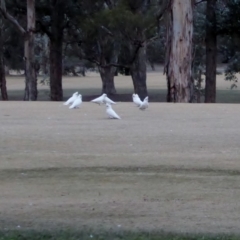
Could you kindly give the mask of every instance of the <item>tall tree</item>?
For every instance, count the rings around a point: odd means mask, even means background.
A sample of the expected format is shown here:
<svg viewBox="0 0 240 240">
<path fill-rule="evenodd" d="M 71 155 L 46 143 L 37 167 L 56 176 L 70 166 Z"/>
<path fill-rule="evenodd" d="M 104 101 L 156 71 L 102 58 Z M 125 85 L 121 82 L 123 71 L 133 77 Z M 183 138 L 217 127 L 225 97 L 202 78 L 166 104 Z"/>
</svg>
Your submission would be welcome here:
<svg viewBox="0 0 240 240">
<path fill-rule="evenodd" d="M 170 102 L 190 102 L 192 93 L 192 76 L 191 72 L 192 62 L 192 47 L 193 25 L 193 0 L 172 0 L 171 4 L 169 17 L 168 22 L 167 50 L 166 59 L 165 71 L 167 76 L 167 84 L 168 88 L 167 101 Z"/>
<path fill-rule="evenodd" d="M 120 48 L 119 47 L 120 43 L 118 37 L 119 36 L 118 31 L 114 25 L 111 21 L 112 17 L 112 8 L 102 2 L 102 3 L 93 1 L 91 5 L 86 4 L 84 12 L 80 18 L 78 23 L 79 29 L 75 29 L 75 34 L 69 34 L 73 36 L 76 35 L 78 40 L 75 39 L 75 41 L 80 42 L 79 46 L 74 45 L 80 54 L 79 55 L 80 58 L 84 58 L 96 64 L 98 68 L 101 77 L 102 83 L 102 92 L 111 95 L 116 94 L 116 91 L 114 83 L 114 75 L 116 71 L 116 67 L 112 65 L 117 64 L 118 60 L 119 52 Z"/>
<path fill-rule="evenodd" d="M 205 97 L 205 103 L 215 103 L 216 101 L 216 64 L 217 50 L 217 42 L 216 21 L 216 15 L 215 11 L 216 7 L 216 0 L 207 0 L 206 13 L 206 76 Z"/>
<path fill-rule="evenodd" d="M 50 72 L 50 97 L 52 101 L 60 101 L 63 99 L 62 80 L 62 74 L 63 48 L 64 32 L 66 28 L 70 26 L 71 19 L 77 16 L 79 9 L 79 1 L 71 0 L 68 1 L 64 0 L 53 0 L 47 1 L 43 0 L 36 3 L 37 15 L 37 21 L 38 31 L 46 34 L 49 38 Z"/>
<path fill-rule="evenodd" d="M 25 95 L 24 99 L 27 100 L 37 100 L 37 93 L 38 95 L 37 86 L 37 80 L 35 68 L 34 47 L 34 41 L 35 21 L 35 0 L 27 0 L 27 30 L 25 34 L 25 62 L 26 60 L 25 70 L 26 80 Z"/>
<path fill-rule="evenodd" d="M 31 101 L 37 100 L 37 83 L 34 64 L 34 38 L 33 34 L 35 25 L 35 0 L 27 0 L 27 29 L 26 29 L 18 22 L 19 21 L 7 11 L 5 0 L 1 0 L 0 10 L 3 16 L 8 20 L 17 28 L 24 38 L 24 47 L 25 69 L 25 78 L 26 76 L 25 87 L 24 100 L 33 100 Z"/>
<path fill-rule="evenodd" d="M 146 64 L 147 60 L 147 45 L 155 39 L 159 38 L 158 29 L 160 21 L 163 17 L 168 6 L 169 2 L 168 0 L 162 1 L 157 0 L 149 1 L 122 0 L 115 8 L 113 12 L 113 20 L 114 24 L 118 27 L 120 33 L 121 39 L 121 51 L 119 65 L 124 68 L 129 70 L 133 81 L 134 91 L 139 95 L 141 99 L 145 98 L 148 94 L 147 87 L 147 73 L 146 75 L 147 68 Z"/>
<path fill-rule="evenodd" d="M 50 94 L 51 100 L 56 101 L 61 101 L 63 97 L 62 84 L 62 52 L 63 38 L 64 10 L 64 0 L 51 0 L 51 22 L 50 47 L 50 88 L 51 92 Z"/>
<path fill-rule="evenodd" d="M 4 39 L 3 35 L 4 23 L 2 18 L 0 18 L 0 84 L 1 96 L 2 100 L 8 100 L 8 97 L 6 83 L 5 71 L 4 56 Z"/>
</svg>

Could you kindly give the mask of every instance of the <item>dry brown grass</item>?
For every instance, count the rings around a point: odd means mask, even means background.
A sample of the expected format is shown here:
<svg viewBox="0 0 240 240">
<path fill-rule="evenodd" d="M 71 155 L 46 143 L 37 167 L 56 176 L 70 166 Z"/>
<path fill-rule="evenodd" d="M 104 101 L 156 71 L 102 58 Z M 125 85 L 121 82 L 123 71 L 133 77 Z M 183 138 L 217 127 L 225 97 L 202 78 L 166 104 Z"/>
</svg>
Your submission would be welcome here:
<svg viewBox="0 0 240 240">
<path fill-rule="evenodd" d="M 138 110 L 130 103 L 120 103 L 113 107 L 123 120 L 107 120 L 104 107 L 89 103 L 84 103 L 79 110 L 70 110 L 58 102 L 19 102 L 11 101 L 0 103 L 0 120 L 1 124 L 0 143 L 1 162 L 0 167 L 0 229 L 27 229 L 64 229 L 68 227 L 75 229 L 87 227 L 106 229 L 157 230 L 184 232 L 239 232 L 240 221 L 239 184 L 240 179 L 239 150 L 240 131 L 237 125 L 240 119 L 239 105 L 220 105 L 150 103 L 150 108 L 143 112 Z M 71 78 L 63 83 L 71 88 L 87 89 L 89 81 L 97 81 L 97 77 L 83 79 Z M 123 79 L 117 82 L 119 91 L 125 91 L 127 80 Z M 74 87 L 77 81 L 85 81 L 78 86 Z M 13 84 L 17 79 L 12 81 L 12 88 L 17 87 Z M 161 84 L 154 79 L 156 86 Z M 99 92 L 97 88 L 91 94 Z"/>
<path fill-rule="evenodd" d="M 113 107 L 123 120 L 107 120 L 104 107 L 84 102 L 80 109 L 71 111 L 61 103 L 45 102 L 0 102 L 0 120 L 1 124 L 0 139 L 0 229 L 62 229 L 68 227 L 75 229 L 87 227 L 96 228 L 135 230 L 159 230 L 183 232 L 239 232 L 240 220 L 240 192 L 239 188 L 240 174 L 239 155 L 240 132 L 238 125 L 240 118 L 238 105 L 221 105 L 152 103 L 151 100 L 164 101 L 166 92 L 165 76 L 158 72 L 148 73 L 148 85 L 150 96 L 150 108 L 143 112 L 135 108 L 132 103 L 120 103 Z M 101 91 L 101 82 L 98 75 L 88 73 L 86 78 L 67 77 L 63 82 L 65 99 L 77 89 L 83 94 L 85 99 L 92 95 L 98 95 Z M 217 86 L 218 90 L 218 102 L 239 102 L 239 90 L 229 90 L 231 83 L 224 81 L 223 76 L 218 76 Z M 21 100 L 23 95 L 24 81 L 22 77 L 12 77 L 8 79 L 9 100 Z M 118 76 L 115 81 L 118 93 L 125 96 L 130 102 L 133 89 L 130 77 Z M 48 100 L 48 87 L 39 85 L 39 100 Z"/>
</svg>

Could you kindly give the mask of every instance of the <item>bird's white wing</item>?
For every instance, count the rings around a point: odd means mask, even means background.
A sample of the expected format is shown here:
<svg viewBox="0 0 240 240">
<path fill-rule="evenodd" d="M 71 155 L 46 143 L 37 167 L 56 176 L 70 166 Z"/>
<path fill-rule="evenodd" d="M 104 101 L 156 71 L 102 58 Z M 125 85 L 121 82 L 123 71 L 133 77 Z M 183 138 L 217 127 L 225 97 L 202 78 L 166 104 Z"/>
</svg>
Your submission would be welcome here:
<svg viewBox="0 0 240 240">
<path fill-rule="evenodd" d="M 121 119 L 117 113 L 111 108 L 107 108 L 106 113 L 107 111 L 108 116 L 111 118 L 117 119 Z"/>
<path fill-rule="evenodd" d="M 91 102 L 101 104 L 103 103 L 104 97 L 102 96 L 99 97 L 92 100 L 91 101 Z"/>
<path fill-rule="evenodd" d="M 147 101 L 145 101 L 140 105 L 139 109 L 142 110 L 146 110 L 144 109 L 148 108 L 149 105 Z"/>
<path fill-rule="evenodd" d="M 106 103 L 112 104 L 116 104 L 116 103 L 106 96 L 103 101 Z"/>
<path fill-rule="evenodd" d="M 64 105 L 68 105 L 74 102 L 74 100 L 78 97 L 74 95 L 75 96 L 70 97 L 64 104 Z"/>
<path fill-rule="evenodd" d="M 78 108 L 82 102 L 81 98 L 77 98 L 72 104 L 69 108 L 70 109 Z"/>
<path fill-rule="evenodd" d="M 139 97 L 137 96 L 136 95 L 133 99 L 133 101 L 138 107 L 143 104 L 143 103 Z"/>
</svg>

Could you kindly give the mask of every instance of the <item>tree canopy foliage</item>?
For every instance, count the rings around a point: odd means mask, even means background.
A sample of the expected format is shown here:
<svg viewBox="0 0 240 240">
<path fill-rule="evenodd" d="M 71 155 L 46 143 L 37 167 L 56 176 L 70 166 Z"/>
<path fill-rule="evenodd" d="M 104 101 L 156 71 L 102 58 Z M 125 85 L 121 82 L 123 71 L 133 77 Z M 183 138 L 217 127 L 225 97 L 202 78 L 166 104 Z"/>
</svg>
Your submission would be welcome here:
<svg viewBox="0 0 240 240">
<path fill-rule="evenodd" d="M 103 86 L 102 91 L 114 95 L 117 91 L 114 85 L 114 75 L 118 72 L 131 75 L 135 91 L 143 98 L 147 93 L 146 65 L 150 64 L 153 69 L 155 64 L 163 64 L 165 59 L 167 22 L 171 0 L 49 0 L 38 0 L 35 5 L 36 15 L 36 29 L 33 29 L 35 36 L 35 49 L 36 61 L 39 65 L 39 71 L 50 76 L 51 100 L 62 100 L 61 74 L 71 72 L 77 76 L 76 67 L 83 69 L 90 67 L 98 69 L 101 75 Z M 237 81 L 236 73 L 240 72 L 240 0 L 216 0 L 217 6 L 213 11 L 216 13 L 217 58 L 218 63 L 228 63 L 225 73 L 226 79 Z M 204 94 L 202 84 L 204 80 L 206 56 L 206 24 L 213 24 L 207 21 L 206 16 L 207 0 L 201 1 L 195 1 L 194 9 L 193 60 L 192 64 L 195 93 L 198 99 Z M 4 63 L 9 68 L 18 70 L 25 68 L 24 55 L 24 39 L 16 27 L 1 14 L 0 16 L 4 23 L 3 34 Z M 27 1 L 10 0 L 5 2 L 7 11 L 26 29 L 27 23 L 26 15 L 27 11 Z"/>
</svg>

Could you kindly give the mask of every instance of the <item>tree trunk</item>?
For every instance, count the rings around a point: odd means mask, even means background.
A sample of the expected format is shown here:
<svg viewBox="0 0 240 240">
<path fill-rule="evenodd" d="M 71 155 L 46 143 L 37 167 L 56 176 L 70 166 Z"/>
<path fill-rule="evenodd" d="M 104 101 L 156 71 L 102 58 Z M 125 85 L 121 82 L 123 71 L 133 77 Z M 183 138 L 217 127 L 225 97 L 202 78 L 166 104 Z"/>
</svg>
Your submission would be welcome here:
<svg viewBox="0 0 240 240">
<path fill-rule="evenodd" d="M 207 20 L 206 27 L 206 76 L 205 97 L 205 103 L 215 103 L 216 101 L 216 64 L 217 46 L 216 25 L 216 15 L 215 11 L 216 5 L 216 0 L 208 0 L 207 2 L 206 17 L 206 22 Z"/>
<path fill-rule="evenodd" d="M 0 82 L 1 96 L 2 100 L 8 100 L 8 95 L 7 93 L 6 80 L 4 66 L 4 60 L 2 54 L 0 54 L 1 55 L 0 58 Z"/>
<path fill-rule="evenodd" d="M 35 101 L 37 100 L 38 91 L 37 90 L 37 81 L 35 69 L 34 45 L 34 35 L 33 31 L 35 28 L 35 0 L 27 0 L 27 32 L 25 35 L 25 46 L 24 44 L 25 50 L 25 77 L 26 75 L 25 84 L 25 89 L 24 100 L 28 100 Z"/>
<path fill-rule="evenodd" d="M 52 101 L 62 101 L 63 97 L 62 82 L 62 52 L 63 36 L 63 32 L 64 10 L 64 0 L 60 0 L 56 2 L 55 0 L 52 0 L 52 14 L 51 18 L 52 22 L 51 28 L 50 47 L 50 96 Z"/>
<path fill-rule="evenodd" d="M 133 82 L 134 90 L 135 93 L 139 95 L 139 96 L 142 100 L 147 96 L 148 96 L 146 80 L 147 79 L 146 70 L 147 72 L 146 62 L 146 45 L 144 42 L 143 45 L 139 48 L 134 61 L 131 66 L 130 71 Z"/>
<path fill-rule="evenodd" d="M 5 68 L 4 62 L 3 45 L 3 23 L 1 19 L 0 34 L 0 84 L 1 96 L 2 100 L 8 100 L 7 88 L 6 85 Z"/>
<path fill-rule="evenodd" d="M 102 93 L 105 93 L 109 95 L 113 95 L 116 94 L 116 91 L 114 83 L 114 77 L 116 69 L 115 67 L 103 67 L 105 68 L 99 67 L 99 70 L 102 81 Z"/>
<path fill-rule="evenodd" d="M 5 75 L 8 76 L 10 75 L 10 71 L 9 67 L 5 65 Z"/>
<path fill-rule="evenodd" d="M 53 101 L 62 101 L 63 97 L 62 84 L 62 40 L 60 39 L 55 41 L 50 41 L 50 80 L 51 100 Z"/>
<path fill-rule="evenodd" d="M 50 70 L 49 67 L 49 40 L 47 36 L 48 35 L 44 35 L 42 38 L 42 48 L 41 59 L 42 57 L 41 61 L 42 73 L 45 75 L 49 75 Z"/>
<path fill-rule="evenodd" d="M 190 102 L 192 98 L 191 94 L 192 84 L 191 72 L 192 60 L 192 46 L 193 24 L 193 0 L 172 0 L 171 11 L 169 17 L 169 22 L 167 38 L 168 42 L 167 50 L 166 59 L 165 71 L 167 76 L 167 83 L 168 89 L 167 102 Z"/>
<path fill-rule="evenodd" d="M 107 64 L 112 63 L 116 64 L 118 62 L 119 50 L 119 44 L 115 42 L 114 44 L 113 42 L 112 50 L 110 54 L 104 56 L 105 52 L 101 52 L 99 57 L 100 59 L 100 63 L 101 63 L 98 67 L 102 81 L 102 93 L 105 93 L 109 95 L 113 95 L 117 93 L 115 88 L 114 79 L 115 73 L 117 69 L 113 66 L 110 66 L 106 67 Z M 106 46 L 107 42 L 104 42 L 108 39 L 102 39 L 101 44 Z"/>
</svg>

